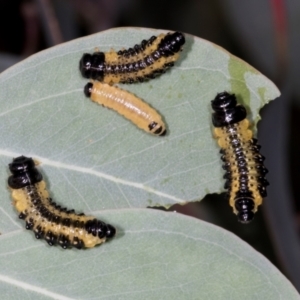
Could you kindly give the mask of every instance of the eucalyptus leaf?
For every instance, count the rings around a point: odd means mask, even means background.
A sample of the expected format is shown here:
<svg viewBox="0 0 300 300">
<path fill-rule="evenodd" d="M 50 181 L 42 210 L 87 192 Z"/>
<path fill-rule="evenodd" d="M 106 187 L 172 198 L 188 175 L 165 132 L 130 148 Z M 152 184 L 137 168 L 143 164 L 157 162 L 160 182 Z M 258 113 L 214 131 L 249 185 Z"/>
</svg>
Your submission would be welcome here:
<svg viewBox="0 0 300 300">
<path fill-rule="evenodd" d="M 285 299 L 299 299 L 297 292 L 283 275 L 259 253 L 231 233 L 205 222 L 179 214 L 147 209 L 122 209 L 103 212 L 94 212 L 99 216 L 111 221 L 118 229 L 117 237 L 103 245 L 89 250 L 71 250 L 53 249 L 44 242 L 36 241 L 30 232 L 25 233 L 20 229 L 6 235 L 0 239 L 0 279 L 1 299 L 25 299 L 20 295 L 25 295 L 29 299 L 164 299 L 243 299 L 247 300 L 260 299 L 270 300 Z"/>
<path fill-rule="evenodd" d="M 263 257 L 230 233 L 201 221 L 173 213 L 168 213 L 141 208 L 151 205 L 168 205 L 203 199 L 206 194 L 223 191 L 222 171 L 217 146 L 211 135 L 211 113 L 210 102 L 218 92 L 227 91 L 236 93 L 240 101 L 246 105 L 255 124 L 259 119 L 259 109 L 272 99 L 278 97 L 279 92 L 272 82 L 250 66 L 212 43 L 187 35 L 187 41 L 180 59 L 172 69 L 158 78 L 142 84 L 120 86 L 142 98 L 162 114 L 167 125 L 168 133 L 165 137 L 152 136 L 140 130 L 121 116 L 92 102 L 83 95 L 83 88 L 87 81 L 80 76 L 78 62 L 84 52 L 92 52 L 96 46 L 102 51 L 127 48 L 162 31 L 134 28 L 118 28 L 69 42 L 34 55 L 4 72 L 0 75 L 1 99 L 0 125 L 2 134 L 0 142 L 0 175 L 2 195 L 0 205 L 0 281 L 1 299 L 146 299 L 287 299 L 298 299 L 298 294 L 284 276 Z M 11 159 L 22 154 L 31 157 L 40 162 L 39 166 L 55 201 L 64 206 L 93 215 L 117 227 L 118 232 L 115 238 L 99 247 L 83 251 L 52 248 L 43 241 L 36 241 L 32 232 L 26 232 L 12 205 L 6 182 L 9 174 L 7 166 Z"/>
<path fill-rule="evenodd" d="M 154 205 L 168 205 L 201 199 L 208 193 L 223 191 L 223 173 L 216 143 L 211 134 L 211 111 L 210 102 L 218 92 L 227 91 L 236 93 L 238 97 L 251 111 L 250 117 L 257 122 L 259 109 L 270 100 L 278 96 L 279 92 L 272 82 L 250 66 L 221 48 L 211 43 L 186 34 L 186 43 L 180 59 L 172 69 L 158 78 L 142 84 L 122 85 L 122 88 L 129 90 L 145 100 L 162 114 L 167 125 L 168 133 L 165 137 L 153 136 L 144 132 L 116 113 L 92 102 L 83 95 L 83 88 L 87 81 L 81 77 L 78 67 L 81 56 L 86 52 L 93 52 L 97 46 L 101 51 L 108 51 L 112 48 L 117 50 L 130 47 L 153 35 L 158 35 L 161 31 L 133 28 L 120 28 L 111 30 L 69 42 L 39 53 L 14 66 L 0 75 L 1 96 L 0 127 L 2 131 L 0 152 L 4 166 L 14 157 L 22 154 L 36 158 L 42 163 L 43 170 L 48 177 L 55 199 L 63 199 L 64 203 L 87 210 L 133 207 L 144 207 Z M 7 176 L 3 167 L 1 175 Z"/>
</svg>

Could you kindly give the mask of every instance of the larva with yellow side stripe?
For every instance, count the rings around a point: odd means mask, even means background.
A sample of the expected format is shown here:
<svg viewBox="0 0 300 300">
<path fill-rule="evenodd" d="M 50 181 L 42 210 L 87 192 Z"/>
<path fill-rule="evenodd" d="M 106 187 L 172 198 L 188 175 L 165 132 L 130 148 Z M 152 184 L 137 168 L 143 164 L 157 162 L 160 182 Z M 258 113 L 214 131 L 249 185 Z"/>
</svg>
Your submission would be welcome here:
<svg viewBox="0 0 300 300">
<path fill-rule="evenodd" d="M 253 134 L 249 127 L 249 122 L 246 118 L 246 110 L 244 106 L 238 105 L 234 94 L 224 92 L 218 94 L 212 102 L 212 107 L 214 111 L 212 116 L 212 120 L 214 127 L 214 134 L 218 140 L 218 144 L 221 148 L 220 153 L 222 154 L 221 158 L 224 163 L 222 168 L 226 170 L 224 177 L 226 181 L 224 188 L 228 190 L 227 194 L 234 213 L 237 214 L 238 220 L 242 223 L 248 223 L 254 218 L 254 214 L 257 210 L 258 206 L 262 204 L 263 198 L 267 196 L 266 187 L 269 184 L 264 175 L 268 172 L 263 164 L 264 158 L 259 152 L 260 147 L 257 143 L 257 140 L 253 138 Z"/>
<path fill-rule="evenodd" d="M 165 125 L 157 111 L 151 107 L 141 99 L 129 92 L 121 89 L 115 86 L 111 86 L 107 84 L 95 81 L 87 84 L 84 88 L 84 92 L 87 97 L 91 98 L 91 100 L 106 107 L 114 110 L 128 119 L 132 122 L 137 126 L 145 131 L 153 134 L 162 136 L 166 133 L 166 129 Z"/>
<path fill-rule="evenodd" d="M 50 246 L 58 244 L 64 249 L 74 247 L 78 249 L 93 247 L 106 241 L 107 238 L 112 238 L 116 232 L 115 228 L 111 225 L 99 220 L 92 216 L 87 216 L 82 213 L 77 215 L 73 210 L 68 210 L 58 205 L 50 198 L 41 174 L 36 167 L 33 159 L 21 155 L 20 157 L 14 158 L 11 164 L 9 164 L 9 168 L 12 174 L 8 179 L 8 185 L 12 193 L 13 203 L 16 209 L 19 213 L 19 218 L 25 220 L 26 224 L 26 229 L 33 231 L 37 239 L 44 238 Z"/>
<path fill-rule="evenodd" d="M 175 61 L 179 58 L 179 54 L 185 41 L 185 38 L 183 34 L 179 32 L 175 32 L 173 33 L 161 34 L 157 36 L 153 36 L 148 40 L 143 40 L 140 45 L 136 45 L 132 48 L 125 50 L 121 50 L 116 53 L 113 49 L 109 52 L 96 52 L 92 54 L 85 53 L 80 60 L 79 68 L 83 77 L 110 84 L 142 82 L 146 80 L 151 79 L 163 73 L 169 68 L 173 66 Z"/>
</svg>

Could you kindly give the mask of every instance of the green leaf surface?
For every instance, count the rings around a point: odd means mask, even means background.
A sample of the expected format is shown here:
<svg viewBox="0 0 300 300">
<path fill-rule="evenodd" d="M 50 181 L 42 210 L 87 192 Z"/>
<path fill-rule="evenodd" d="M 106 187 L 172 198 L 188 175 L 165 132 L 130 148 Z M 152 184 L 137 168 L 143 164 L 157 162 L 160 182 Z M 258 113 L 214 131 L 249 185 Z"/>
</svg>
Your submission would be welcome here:
<svg viewBox="0 0 300 300">
<path fill-rule="evenodd" d="M 234 235 L 220 228 L 199 220 L 178 214 L 146 209 L 123 209 L 118 211 L 95 212 L 99 216 L 111 221 L 118 229 L 118 237 L 103 245 L 86 251 L 53 249 L 36 240 L 30 232 L 25 233 L 20 228 L 0 239 L 0 279 L 1 299 L 25 299 L 19 296 L 25 294 L 28 299 L 166 299 L 246 299 L 253 300 L 300 299 L 297 293 L 291 285 L 270 262 Z"/>
<path fill-rule="evenodd" d="M 104 51 L 129 47 L 160 32 L 153 29 L 114 29 L 80 39 L 49 49 L 31 57 L 11 68 L 0 76 L 1 96 L 0 127 L 2 131 L 0 154 L 5 165 L 15 156 L 22 154 L 33 156 L 42 162 L 43 170 L 47 175 L 56 199 L 68 198 L 71 204 L 77 200 L 76 206 L 85 210 L 92 211 L 99 208 L 108 209 L 131 207 L 145 207 L 151 205 L 167 205 L 202 199 L 206 194 L 222 191 L 223 185 L 221 164 L 216 143 L 211 134 L 211 112 L 210 101 L 220 92 L 225 90 L 236 93 L 238 97 L 251 111 L 250 117 L 254 120 L 258 120 L 258 111 L 268 101 L 277 97 L 279 93 L 273 83 L 247 64 L 212 43 L 187 35 L 185 47 L 180 59 L 173 68 L 161 77 L 142 84 L 122 85 L 122 88 L 130 90 L 153 106 L 163 115 L 168 127 L 168 135 L 164 137 L 151 136 L 136 127 L 117 113 L 97 105 L 84 96 L 83 88 L 87 81 L 81 77 L 78 68 L 79 60 L 84 52 L 92 52 L 97 47 Z"/>
<path fill-rule="evenodd" d="M 92 102 L 83 95 L 83 88 L 87 81 L 80 76 L 78 62 L 84 52 L 92 52 L 96 46 L 102 51 L 131 47 L 142 40 L 161 32 L 156 30 L 132 28 L 122 28 L 107 31 L 58 46 L 34 55 L 4 72 L 0 76 L 0 125 L 2 133 L 0 143 L 0 175 L 2 196 L 0 202 L 0 281 L 1 299 L 227 299 L 298 299 L 297 293 L 288 281 L 263 257 L 230 233 L 201 221 L 177 214 L 140 209 L 150 205 L 167 205 L 202 199 L 206 194 L 222 191 L 223 184 L 221 164 L 216 143 L 211 134 L 211 113 L 210 102 L 218 92 L 226 91 L 234 92 L 249 109 L 251 119 L 256 123 L 259 119 L 259 108 L 280 94 L 275 85 L 249 65 L 212 43 L 187 35 L 187 41 L 180 59 L 172 69 L 162 76 L 146 83 L 122 86 L 145 100 L 158 110 L 163 116 L 168 128 L 168 135 L 164 137 L 153 136 L 141 131 L 121 116 Z M 40 167 L 53 197 L 61 205 L 95 215 L 117 227 L 118 233 L 114 239 L 99 247 L 85 251 L 52 249 L 43 241 L 36 241 L 32 232 L 24 232 L 24 224 L 18 218 L 11 203 L 10 194 L 7 188 L 8 164 L 13 158 L 22 154 L 41 161 Z"/>
</svg>

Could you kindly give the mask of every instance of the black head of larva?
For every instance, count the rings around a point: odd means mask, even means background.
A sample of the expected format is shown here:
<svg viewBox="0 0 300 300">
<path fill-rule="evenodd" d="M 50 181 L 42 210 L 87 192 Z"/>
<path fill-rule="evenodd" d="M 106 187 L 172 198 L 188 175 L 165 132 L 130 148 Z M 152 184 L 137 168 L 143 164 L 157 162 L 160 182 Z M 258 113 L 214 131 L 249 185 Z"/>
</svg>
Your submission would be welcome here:
<svg viewBox="0 0 300 300">
<path fill-rule="evenodd" d="M 32 158 L 30 158 L 23 156 L 19 156 L 21 157 L 14 158 L 12 162 L 12 163 L 9 164 L 9 168 L 12 174 L 8 179 L 8 184 L 10 188 L 17 189 L 22 188 L 29 185 L 42 181 L 42 176 L 40 172 L 36 169 L 35 164 Z"/>
<path fill-rule="evenodd" d="M 86 97 L 90 98 L 93 86 L 93 83 L 90 82 L 86 84 L 84 88 L 84 93 Z"/>
<path fill-rule="evenodd" d="M 235 207 L 238 212 L 237 215 L 239 223 L 240 222 L 244 224 L 246 224 L 252 221 L 254 217 L 254 211 L 253 213 L 254 206 L 254 202 L 252 198 L 247 196 L 246 194 L 245 196 L 239 195 L 242 197 L 237 198 L 235 201 Z"/>
<path fill-rule="evenodd" d="M 107 229 L 106 232 L 106 238 L 110 238 L 114 237 L 116 233 L 116 229 L 111 225 L 110 224 L 106 224 Z"/>
<path fill-rule="evenodd" d="M 12 174 L 18 174 L 31 171 L 31 170 L 35 168 L 35 164 L 32 158 L 29 158 L 24 156 L 20 156 L 18 157 L 13 159 L 12 163 L 9 164 L 9 168 Z"/>
<path fill-rule="evenodd" d="M 245 119 L 247 114 L 245 107 L 241 105 L 237 105 L 236 98 L 234 94 L 230 94 L 226 92 L 218 93 L 214 100 L 211 101 L 211 105 L 214 111 L 212 115 L 212 122 L 215 127 L 223 127 L 232 124 L 237 123 Z"/>
<path fill-rule="evenodd" d="M 160 51 L 162 56 L 167 57 L 172 55 L 180 51 L 185 42 L 185 38 L 183 34 L 180 32 L 176 32 L 172 33 L 168 33 L 161 41 L 158 46 L 158 51 Z"/>
<path fill-rule="evenodd" d="M 104 76 L 105 60 L 105 54 L 102 52 L 96 52 L 93 54 L 89 54 L 87 53 L 83 54 L 83 55 L 79 63 L 79 68 L 81 73 L 84 78 L 89 78 L 97 80 L 102 81 Z"/>
</svg>

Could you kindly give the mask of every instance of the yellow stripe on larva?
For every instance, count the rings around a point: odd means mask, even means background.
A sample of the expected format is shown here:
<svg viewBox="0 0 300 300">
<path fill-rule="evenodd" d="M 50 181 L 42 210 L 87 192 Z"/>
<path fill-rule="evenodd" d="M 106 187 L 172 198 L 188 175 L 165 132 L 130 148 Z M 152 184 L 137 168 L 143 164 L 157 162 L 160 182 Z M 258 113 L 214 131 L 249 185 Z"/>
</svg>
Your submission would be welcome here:
<svg viewBox="0 0 300 300">
<path fill-rule="evenodd" d="M 45 180 L 26 188 L 16 189 L 12 189 L 12 193 L 13 203 L 16 209 L 20 213 L 26 211 L 27 215 L 26 219 L 30 220 L 30 219 L 34 220 L 34 229 L 40 226 L 43 233 L 51 232 L 54 235 L 58 236 L 63 235 L 69 238 L 67 240 L 73 241 L 76 236 L 83 242 L 85 248 L 90 248 L 102 243 L 106 241 L 105 237 L 101 239 L 97 236 L 93 236 L 92 234 L 88 234 L 86 230 L 68 226 L 64 226 L 60 224 L 55 224 L 51 222 L 44 220 L 40 215 L 32 206 L 32 197 L 35 192 L 43 206 L 47 208 L 51 214 L 58 216 L 62 219 L 70 219 L 73 223 L 77 220 L 80 223 L 85 223 L 89 220 L 95 219 L 95 217 L 85 215 L 81 216 L 74 214 L 63 212 L 53 206 L 49 205 L 49 194 L 46 188 Z"/>
<path fill-rule="evenodd" d="M 223 168 L 226 172 L 223 178 L 226 179 L 224 187 L 227 191 L 227 196 L 235 214 L 237 214 L 238 220 L 242 223 L 246 224 L 252 221 L 259 205 L 261 205 L 263 198 L 267 196 L 266 186 L 269 184 L 264 175 L 268 172 L 263 163 L 264 158 L 260 153 L 260 147 L 257 143 L 257 141 L 253 136 L 253 132 L 249 128 L 249 123 L 246 110 L 244 106 L 237 103 L 236 96 L 225 91 L 219 94 L 210 102 L 213 109 L 212 120 L 214 127 L 214 134 L 218 140 L 218 144 L 220 147 L 221 158 L 223 162 Z"/>
<path fill-rule="evenodd" d="M 143 69 L 137 71 L 126 73 L 114 73 L 106 74 L 103 80 L 103 82 L 107 83 L 112 85 L 118 83 L 122 83 L 133 82 L 137 81 L 142 80 L 142 81 L 155 72 L 158 71 L 161 73 L 165 73 L 166 66 L 167 64 L 175 62 L 178 58 L 179 56 L 178 52 L 171 57 L 166 57 L 168 58 L 163 57 L 154 62 L 151 66 L 146 67 Z"/>
<path fill-rule="evenodd" d="M 141 99 L 129 92 L 121 89 L 115 86 L 111 86 L 107 84 L 99 82 L 93 81 L 95 82 L 89 83 L 85 86 L 85 95 L 91 98 L 91 100 L 106 107 L 114 110 L 132 122 L 137 126 L 147 132 L 157 135 L 164 135 L 166 131 L 165 125 L 161 117 L 158 112 L 151 107 Z"/>
<path fill-rule="evenodd" d="M 79 64 L 80 71 L 83 77 L 109 84 L 142 82 L 156 77 L 165 72 L 168 68 L 172 67 L 179 57 L 179 54 L 185 42 L 185 38 L 183 34 L 179 32 L 175 32 L 173 33 L 161 34 L 157 37 L 153 36 L 148 40 L 143 40 L 140 45 L 134 45 L 132 48 L 119 50 L 118 52 L 112 49 L 108 52 L 97 51 L 92 54 L 87 53 L 83 54 Z"/>
<path fill-rule="evenodd" d="M 258 206 L 262 204 L 263 199 L 259 192 L 258 187 L 257 177 L 259 176 L 256 168 L 256 164 L 254 157 L 258 153 L 252 152 L 250 148 L 252 145 L 253 132 L 249 129 L 249 122 L 246 118 L 240 122 L 234 124 L 230 126 L 214 128 L 214 134 L 218 140 L 218 144 L 221 148 L 225 150 L 226 161 L 230 164 L 230 168 L 232 176 L 231 183 L 231 188 L 229 192 L 229 203 L 233 210 L 236 215 L 238 213 L 235 207 L 235 200 L 237 192 L 240 190 L 240 176 L 238 168 L 238 162 L 236 158 L 236 155 L 232 146 L 230 136 L 235 135 L 239 141 L 247 163 L 248 188 L 252 192 L 255 205 L 253 210 L 254 214 L 257 210 Z"/>
<path fill-rule="evenodd" d="M 110 49 L 112 50 L 108 52 L 105 52 L 105 60 L 107 64 L 124 64 L 133 63 L 143 59 L 148 56 L 152 54 L 153 52 L 157 50 L 158 46 L 161 41 L 166 35 L 167 34 L 161 34 L 156 37 L 156 39 L 141 52 L 132 56 L 125 56 L 119 55 L 114 49 Z M 177 52 L 177 58 L 180 56 Z M 124 48 L 120 50 L 125 50 L 125 48 Z"/>
<path fill-rule="evenodd" d="M 103 80 L 104 83 L 107 83 L 112 85 L 117 83 L 124 82 L 131 78 L 134 80 L 137 78 L 145 78 L 157 70 L 164 70 L 168 64 L 173 63 L 177 61 L 179 57 L 178 51 L 171 56 L 165 57 L 163 56 L 154 62 L 149 66 L 145 66 L 145 68 L 137 70 L 133 72 L 116 73 L 112 73 L 106 74 Z M 109 52 L 105 52 L 105 60 L 107 65 L 124 65 L 133 64 L 144 59 L 152 53 L 156 51 L 158 46 L 161 41 L 166 35 L 164 34 L 160 34 L 153 43 L 146 48 L 143 52 L 136 55 L 127 57 L 118 55 L 113 49 Z"/>
<path fill-rule="evenodd" d="M 11 164 L 9 164 L 9 168 L 12 174 L 8 179 L 8 185 L 11 191 L 14 206 L 19 213 L 19 218 L 24 220 L 26 225 L 26 229 L 33 231 L 37 239 L 43 238 L 47 241 L 49 245 L 59 245 L 65 249 L 74 247 L 80 249 L 93 247 L 106 241 L 106 239 L 111 238 L 115 235 L 116 231 L 114 227 L 92 216 L 87 216 L 82 213 L 78 214 L 73 210 L 69 210 L 58 205 L 52 201 L 47 190 L 45 181 L 42 180 L 42 175 L 36 167 L 33 159 L 21 155 L 20 157 L 14 158 Z"/>
</svg>

